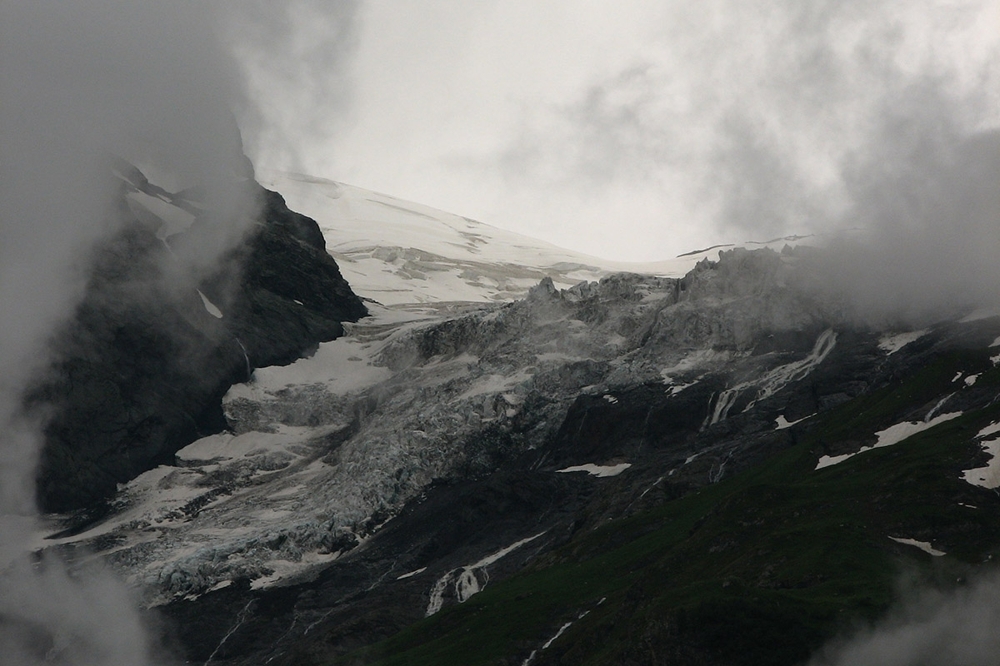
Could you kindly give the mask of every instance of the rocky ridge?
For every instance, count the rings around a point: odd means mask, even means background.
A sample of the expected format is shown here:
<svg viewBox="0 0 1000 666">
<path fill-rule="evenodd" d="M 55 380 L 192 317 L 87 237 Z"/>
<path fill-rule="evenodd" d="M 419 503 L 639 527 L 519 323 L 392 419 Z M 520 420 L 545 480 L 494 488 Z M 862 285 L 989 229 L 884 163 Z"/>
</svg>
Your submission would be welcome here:
<svg viewBox="0 0 1000 666">
<path fill-rule="evenodd" d="M 195 188 L 172 194 L 152 183 L 136 168 L 122 160 L 115 170 L 121 180 L 120 231 L 96 248 L 85 296 L 71 323 L 53 340 L 56 362 L 28 400 L 50 413 L 39 475 L 39 501 L 44 510 L 64 512 L 87 508 L 114 493 L 117 485 L 160 463 L 170 461 L 177 450 L 196 439 L 225 428 L 220 399 L 232 383 L 246 380 L 253 367 L 290 362 L 322 342 L 341 335 L 343 321 L 355 321 L 367 311 L 343 279 L 315 222 L 289 210 L 279 194 L 262 189 L 251 179 L 252 169 L 227 186 L 249 203 L 236 225 L 246 229 L 245 236 L 202 274 L 192 277 L 176 253 L 213 237 L 225 221 L 215 219 L 202 190 Z"/>
</svg>

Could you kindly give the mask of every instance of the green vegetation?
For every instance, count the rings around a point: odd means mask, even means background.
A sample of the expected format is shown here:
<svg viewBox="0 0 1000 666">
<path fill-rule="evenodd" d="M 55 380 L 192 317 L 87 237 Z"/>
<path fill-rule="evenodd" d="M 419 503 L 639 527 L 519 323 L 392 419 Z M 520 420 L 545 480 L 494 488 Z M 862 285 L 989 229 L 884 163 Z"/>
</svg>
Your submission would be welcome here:
<svg viewBox="0 0 1000 666">
<path fill-rule="evenodd" d="M 1000 403 L 969 413 L 889 447 L 866 452 L 834 466 L 815 471 L 817 458 L 831 445 L 868 438 L 909 411 L 959 388 L 951 383 L 956 371 L 981 372 L 992 366 L 982 352 L 962 352 L 943 357 L 898 384 L 845 404 L 825 415 L 792 448 L 756 468 L 642 514 L 603 525 L 542 558 L 516 576 L 412 626 L 388 640 L 331 663 L 429 666 L 520 663 L 568 621 L 574 624 L 533 663 L 582 665 L 652 663 L 649 654 L 657 654 L 660 663 L 707 663 L 789 665 L 802 662 L 827 639 L 879 617 L 893 601 L 904 577 L 933 585 L 956 584 L 1000 551 L 1000 497 L 960 479 L 979 447 L 973 439 L 980 428 L 1000 418 Z M 939 559 L 888 538 L 894 536 L 928 542 L 949 554 Z M 1000 384 L 1000 370 L 987 370 L 980 381 Z"/>
</svg>

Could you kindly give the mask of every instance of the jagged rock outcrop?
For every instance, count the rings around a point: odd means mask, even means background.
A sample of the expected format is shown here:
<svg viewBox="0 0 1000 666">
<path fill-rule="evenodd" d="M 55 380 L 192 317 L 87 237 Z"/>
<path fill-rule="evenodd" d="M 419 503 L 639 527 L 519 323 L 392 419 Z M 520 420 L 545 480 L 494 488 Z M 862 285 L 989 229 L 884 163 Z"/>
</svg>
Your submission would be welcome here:
<svg viewBox="0 0 1000 666">
<path fill-rule="evenodd" d="M 806 476 L 823 456 L 844 456 L 874 445 L 877 430 L 925 418 L 940 409 L 984 410 L 995 400 L 996 362 L 987 350 L 1000 330 L 996 321 L 952 324 L 896 336 L 858 326 L 800 279 L 802 251 L 730 251 L 679 279 L 622 273 L 562 290 L 544 279 L 521 302 L 456 306 L 453 312 L 380 308 L 307 358 L 286 368 L 259 368 L 247 382 L 243 355 L 223 355 L 237 383 L 221 401 L 227 432 L 194 441 L 171 460 L 122 486 L 98 537 L 79 540 L 102 553 L 176 624 L 185 659 L 230 664 L 322 664 L 351 652 L 347 663 L 374 663 L 380 654 L 364 650 L 427 615 L 461 616 L 477 593 L 519 572 L 560 567 L 625 546 L 662 527 L 657 511 L 676 500 L 697 496 L 778 455 L 809 445 L 793 474 Z M 643 625 L 658 579 L 634 571 L 660 552 L 652 549 L 628 566 L 616 598 L 593 595 L 539 618 L 538 636 L 506 642 L 501 663 L 554 663 L 572 647 L 554 638 L 568 622 L 634 623 L 650 643 L 623 646 L 608 638 L 610 648 L 640 664 L 654 648 L 666 655 L 695 630 Z M 203 284 L 203 292 L 224 311 L 224 318 L 207 317 L 200 301 L 188 299 L 198 332 L 233 320 L 225 335 L 239 336 L 255 366 L 267 340 L 242 321 L 289 319 L 324 294 L 293 290 L 300 276 L 293 269 L 243 279 L 245 294 L 229 304 L 220 281 Z M 689 538 L 699 546 L 678 556 L 679 564 L 738 550 L 728 523 L 706 538 L 699 526 L 731 510 L 740 534 L 760 523 L 758 499 L 731 506 L 705 506 L 666 541 Z M 755 550 L 740 553 L 740 565 L 748 568 L 763 589 L 778 589 L 774 569 L 795 556 Z M 814 434 L 811 427 L 857 401 L 867 412 L 835 418 L 858 426 L 845 435 Z M 949 374 L 907 385 L 903 397 L 869 406 L 905 379 L 943 362 Z M 956 470 L 986 464 L 985 456 L 974 451 L 947 463 Z M 528 589 L 506 599 L 516 607 L 537 602 Z M 287 232 L 299 238 L 290 253 L 310 244 L 290 220 Z M 727 626 L 710 604 L 696 613 Z M 578 590 L 594 580 L 577 581 L 567 572 L 564 585 Z M 697 658 L 716 665 L 711 649 L 697 649 Z M 810 590 L 808 577 L 793 584 Z M 807 650 L 813 635 L 795 649 Z"/>
<path fill-rule="evenodd" d="M 64 512 L 87 507 L 115 492 L 116 487 L 157 464 L 171 462 L 176 451 L 197 438 L 225 429 L 220 400 L 231 384 L 248 379 L 254 367 L 288 363 L 343 333 L 343 321 L 356 321 L 367 312 L 326 251 L 324 238 L 313 220 L 288 210 L 281 196 L 246 180 L 240 187 L 261 205 L 249 208 L 246 235 L 201 275 L 190 276 L 171 248 L 182 242 L 198 243 L 199 235 L 216 233 L 196 189 L 172 194 L 150 183 L 136 168 L 124 165 L 120 214 L 124 220 L 121 230 L 96 249 L 86 293 L 74 317 L 53 342 L 54 366 L 30 395 L 29 402 L 48 416 L 38 487 L 39 502 L 46 511 Z M 187 229 L 168 228 L 178 217 L 190 221 Z"/>
</svg>

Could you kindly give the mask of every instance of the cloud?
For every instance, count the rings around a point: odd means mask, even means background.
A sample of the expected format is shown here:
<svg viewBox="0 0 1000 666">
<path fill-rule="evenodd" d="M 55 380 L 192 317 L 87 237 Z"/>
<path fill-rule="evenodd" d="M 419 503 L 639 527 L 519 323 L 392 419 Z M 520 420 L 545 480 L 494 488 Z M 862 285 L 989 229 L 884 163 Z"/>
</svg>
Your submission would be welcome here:
<svg viewBox="0 0 1000 666">
<path fill-rule="evenodd" d="M 874 324 L 901 323 L 920 325 L 976 307 L 1000 306 L 1000 268 L 996 260 L 1000 247 L 1000 196 L 995 185 L 1000 181 L 1000 133 L 994 131 L 962 136 L 920 131 L 903 155 L 880 156 L 876 168 L 869 163 L 859 168 L 849 185 L 854 198 L 846 219 L 868 230 L 858 241 L 840 243 L 817 275 L 840 292 L 864 320 Z"/>
<path fill-rule="evenodd" d="M 224 37 L 239 62 L 244 85 L 252 101 L 240 108 L 240 120 L 250 152 L 257 160 L 288 169 L 301 169 L 303 144 L 313 145 L 331 140 L 337 131 L 340 119 L 349 113 L 348 100 L 352 89 L 349 68 L 356 43 L 359 0 L 293 0 L 277 3 L 260 0 L 230 0 L 217 6 Z"/>
<path fill-rule="evenodd" d="M 197 243 L 177 247 L 178 279 L 191 279 L 240 237 L 251 218 L 240 182 L 244 165 L 232 109 L 246 105 L 239 68 L 215 33 L 215 16 L 198 3 L 137 3 L 124 0 L 35 0 L 27 3 L 4 2 L 0 11 L 0 196 L 0 416 L 0 655 L 3 662 L 29 665 L 59 659 L 59 663 L 96 665 L 152 663 L 151 650 L 124 586 L 105 572 L 69 568 L 50 555 L 37 562 L 25 552 L 35 535 L 34 470 L 41 443 L 41 422 L 21 412 L 22 392 L 28 381 L 47 363 L 47 340 L 81 300 L 92 250 L 123 223 L 114 204 L 118 185 L 111 171 L 115 154 L 141 167 L 158 185 L 174 190 L 197 183 L 203 185 L 214 217 Z"/>
<path fill-rule="evenodd" d="M 69 314 L 80 296 L 89 248 L 119 225 L 112 203 L 117 186 L 111 172 L 110 155 L 120 155 L 142 166 L 155 164 L 162 184 L 175 187 L 232 180 L 241 158 L 240 137 L 233 124 L 232 103 L 241 97 L 238 74 L 231 59 L 223 52 L 203 14 L 185 5 L 172 9 L 162 5 L 138 5 L 120 0 L 87 0 L 71 3 L 44 0 L 4 5 L 0 54 L 4 63 L 0 88 L 4 102 L 0 110 L 0 193 L 4 202 L 0 215 L 0 308 L 5 315 L 0 325 L 0 359 L 5 417 L 10 418 L 14 396 L 40 361 L 46 335 Z M 209 189 L 215 208 L 236 211 L 241 205 L 237 192 L 219 186 Z M 200 262 L 232 240 L 230 235 L 201 249 Z"/>
<path fill-rule="evenodd" d="M 315 116 L 325 131 L 284 137 L 297 145 L 296 168 L 426 203 L 592 253 L 635 259 L 661 259 L 700 245 L 840 226 L 853 203 L 846 179 L 852 166 L 885 149 L 884 119 L 887 112 L 919 112 L 922 94 L 938 98 L 964 133 L 997 125 L 997 4 L 986 0 L 943 2 L 916 0 L 894 3 L 709 0 L 705 3 L 630 1 L 463 3 L 407 0 L 391 4 L 360 2 L 349 26 L 346 51 L 329 60 L 342 95 Z"/>
<path fill-rule="evenodd" d="M 689 221 L 758 238 L 792 232 L 825 231 L 842 224 L 854 201 L 849 169 L 861 161 L 874 176 L 877 155 L 896 154 L 902 148 L 886 124 L 890 118 L 908 119 L 918 131 L 940 133 L 939 124 L 948 123 L 958 136 L 998 120 L 986 100 L 997 92 L 996 42 L 980 52 L 948 46 L 962 35 L 974 40 L 985 10 L 974 2 L 945 8 L 916 1 L 891 10 L 863 3 L 738 3 L 716 0 L 693 10 L 675 2 L 662 34 L 644 59 L 583 90 L 571 104 L 543 108 L 503 157 L 508 170 L 522 185 L 578 183 L 587 188 L 612 188 L 626 182 L 645 187 L 669 186 L 663 197 L 683 197 Z"/>
<path fill-rule="evenodd" d="M 984 666 L 995 663 L 1000 647 L 1000 634 L 995 630 L 1000 624 L 1000 584 L 994 575 L 951 593 L 925 591 L 901 606 L 876 626 L 851 638 L 833 642 L 809 662 L 809 666 Z"/>
</svg>

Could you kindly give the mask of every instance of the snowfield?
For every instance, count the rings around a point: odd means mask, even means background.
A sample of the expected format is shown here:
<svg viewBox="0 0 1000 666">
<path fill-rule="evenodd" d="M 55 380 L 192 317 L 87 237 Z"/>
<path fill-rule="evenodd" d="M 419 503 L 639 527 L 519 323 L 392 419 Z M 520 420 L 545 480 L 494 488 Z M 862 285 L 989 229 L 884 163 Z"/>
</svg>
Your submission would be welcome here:
<svg viewBox="0 0 1000 666">
<path fill-rule="evenodd" d="M 558 288 L 566 289 L 582 281 L 593 281 L 615 272 L 630 272 L 681 278 L 700 260 L 717 257 L 718 249 L 701 251 L 659 262 L 641 263 L 613 262 L 556 247 L 547 243 L 429 207 L 333 181 L 297 174 L 263 170 L 258 176 L 263 186 L 281 193 L 290 208 L 317 220 L 327 240 L 327 249 L 333 255 L 354 292 L 388 306 L 423 303 L 468 302 L 496 302 L 521 298 L 544 277 L 550 277 Z M 779 251 L 786 244 L 794 245 L 804 239 L 789 237 L 761 243 L 748 243 L 747 247 L 770 247 Z"/>
</svg>

